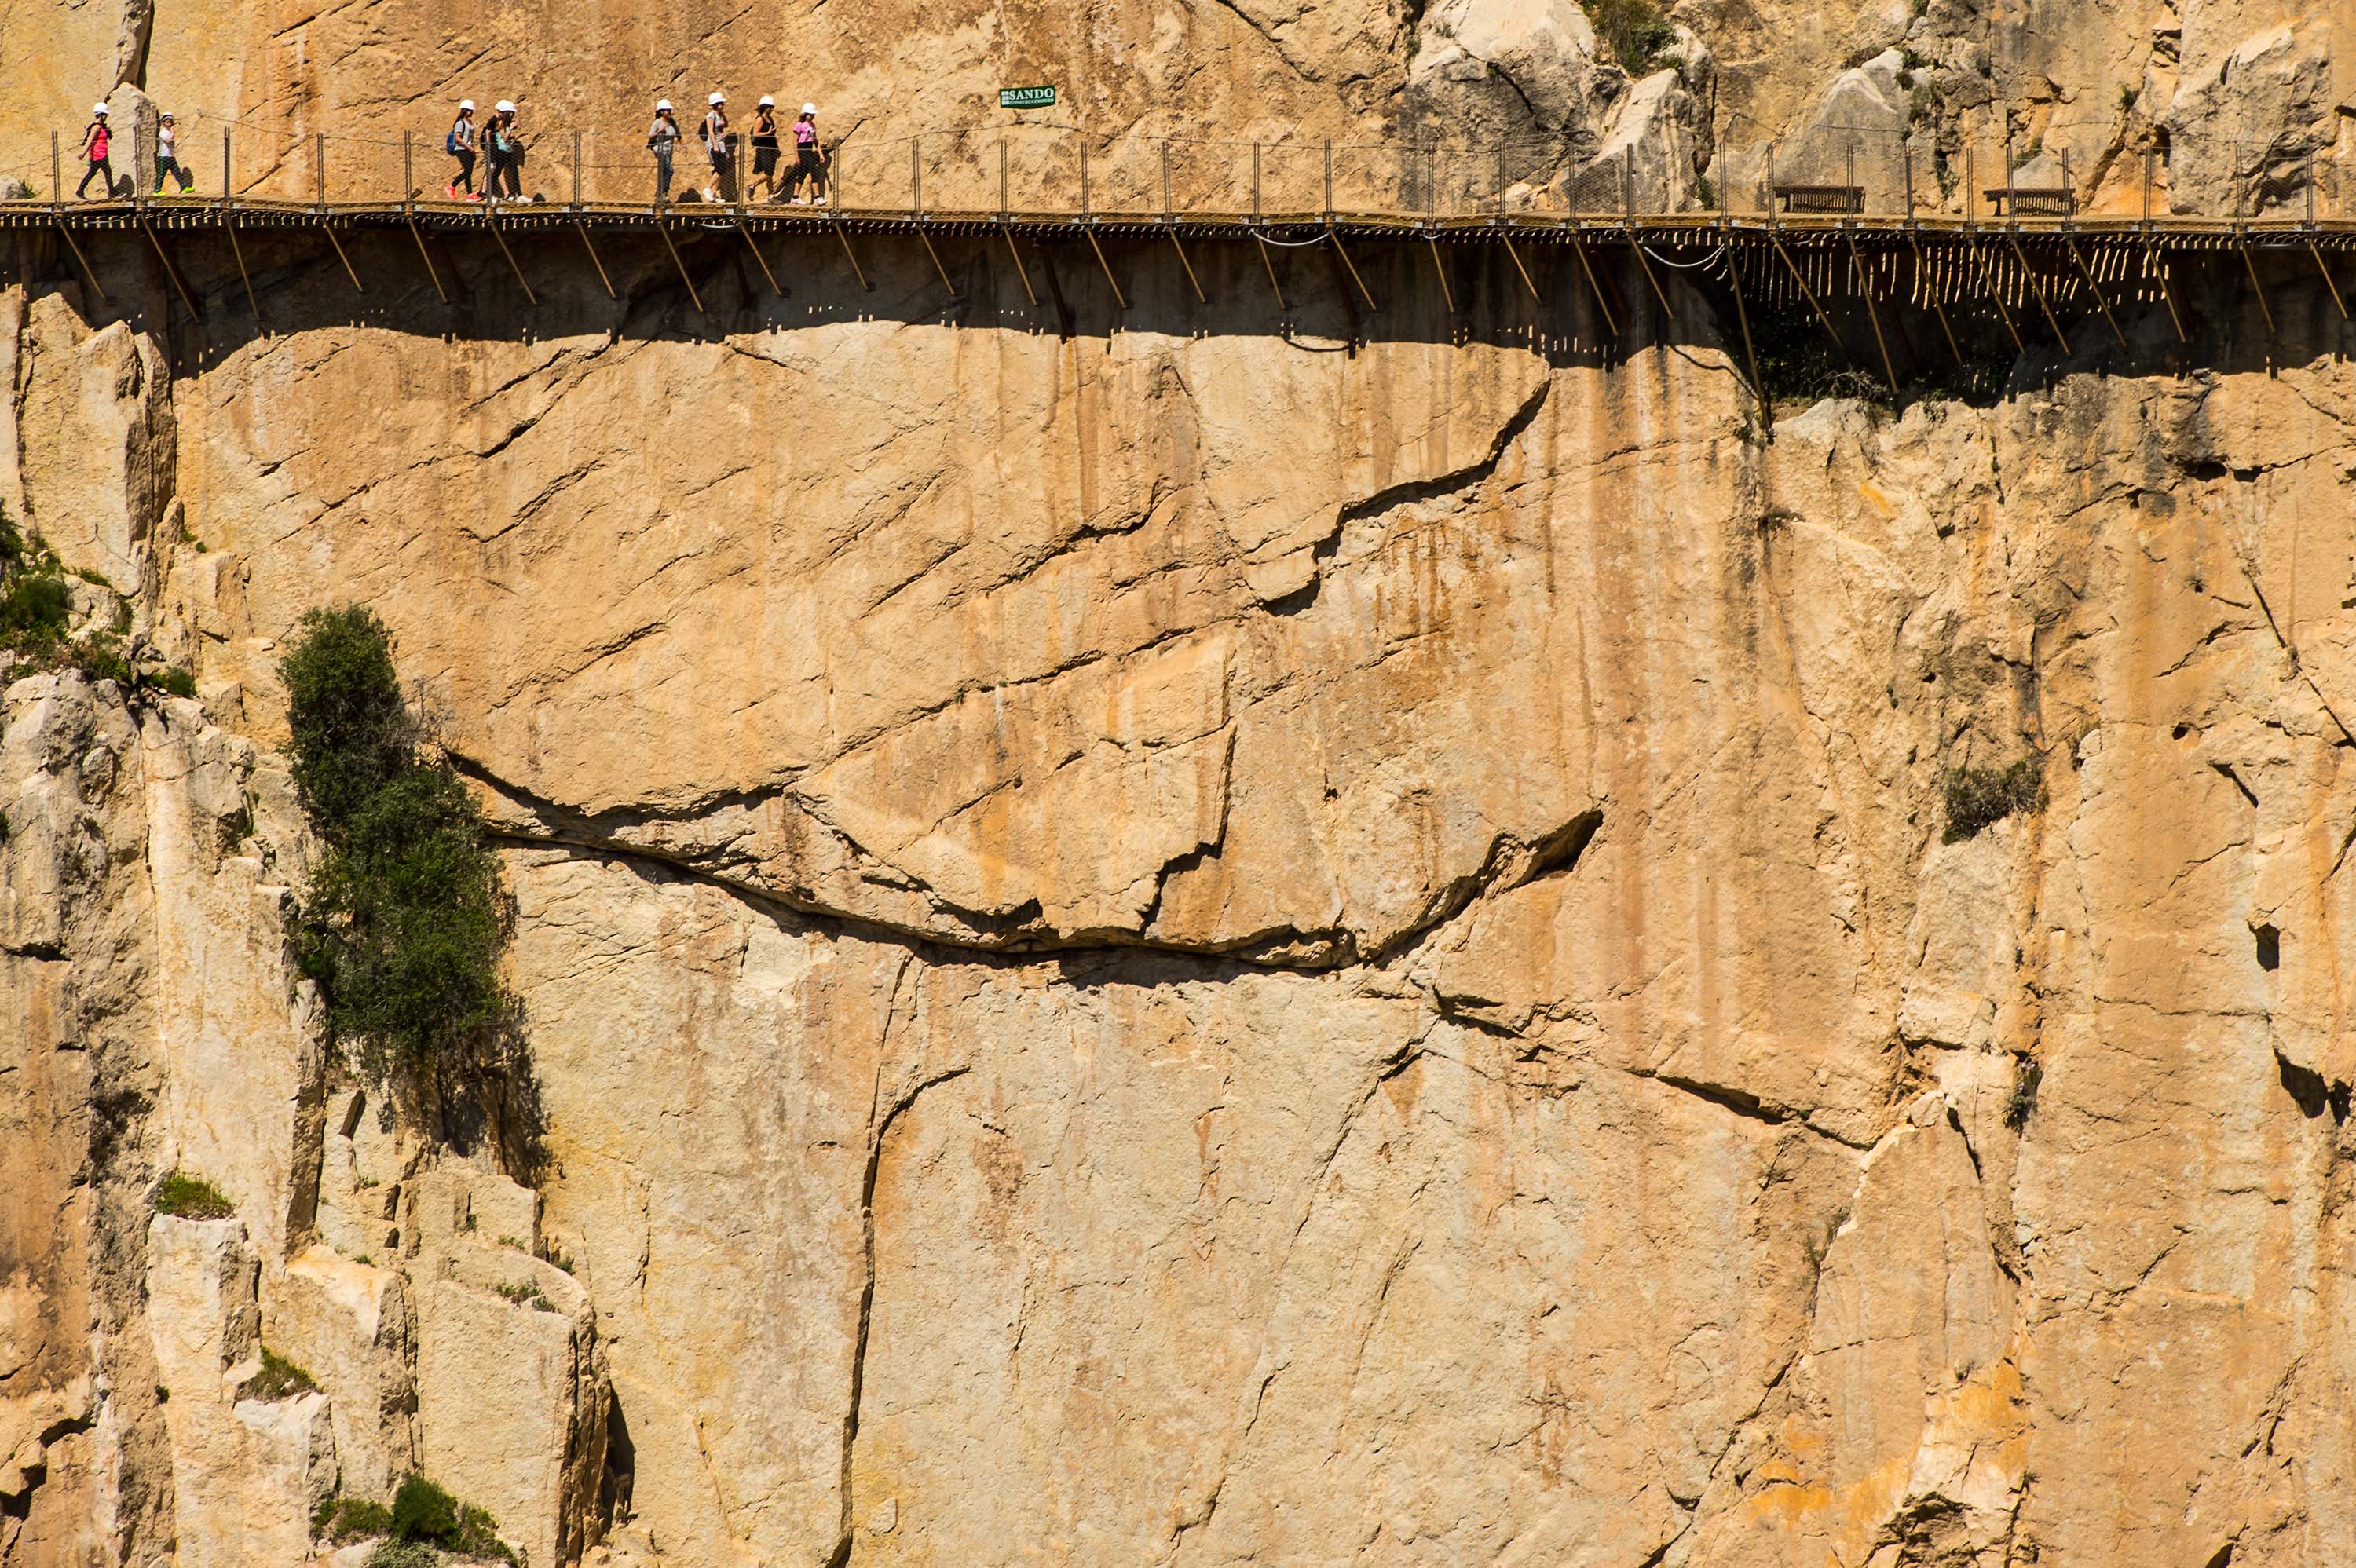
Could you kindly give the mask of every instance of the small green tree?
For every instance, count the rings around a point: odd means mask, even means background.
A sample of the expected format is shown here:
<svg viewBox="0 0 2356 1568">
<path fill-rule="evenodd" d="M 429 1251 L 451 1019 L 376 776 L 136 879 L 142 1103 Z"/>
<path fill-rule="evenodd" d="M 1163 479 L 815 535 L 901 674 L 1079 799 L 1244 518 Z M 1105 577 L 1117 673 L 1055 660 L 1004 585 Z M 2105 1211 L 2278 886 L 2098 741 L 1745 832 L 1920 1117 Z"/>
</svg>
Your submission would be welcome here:
<svg viewBox="0 0 2356 1568">
<path fill-rule="evenodd" d="M 295 790 L 322 847 L 294 928 L 299 966 L 320 986 L 330 1037 L 354 1050 L 365 1072 L 438 1087 L 500 1074 L 514 1065 L 519 1008 L 499 970 L 513 913 L 478 805 L 445 756 L 431 747 L 400 691 L 390 635 L 370 610 L 351 606 L 309 613 L 281 667 L 289 698 L 289 755 Z"/>
</svg>

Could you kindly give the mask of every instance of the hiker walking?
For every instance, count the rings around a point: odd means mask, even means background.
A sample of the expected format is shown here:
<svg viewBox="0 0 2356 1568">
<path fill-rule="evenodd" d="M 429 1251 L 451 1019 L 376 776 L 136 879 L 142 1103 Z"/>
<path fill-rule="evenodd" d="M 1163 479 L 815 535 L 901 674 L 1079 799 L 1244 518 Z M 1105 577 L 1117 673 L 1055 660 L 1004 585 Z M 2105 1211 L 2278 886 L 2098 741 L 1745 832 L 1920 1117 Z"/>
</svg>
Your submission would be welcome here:
<svg viewBox="0 0 2356 1568">
<path fill-rule="evenodd" d="M 495 112 L 484 133 L 487 158 L 487 192 L 492 200 L 520 197 L 519 165 L 522 153 L 513 133 L 516 107 L 510 101 L 501 100 L 495 106 Z"/>
<path fill-rule="evenodd" d="M 806 185 L 815 191 L 817 205 L 828 205 L 826 167 L 829 162 L 815 124 L 816 105 L 807 102 L 802 106 L 793 129 L 797 157 L 796 165 L 787 177 L 785 189 L 795 205 L 809 205 L 810 196 L 798 193 Z"/>
<path fill-rule="evenodd" d="M 729 122 L 724 110 L 724 93 L 715 91 L 708 97 L 708 112 L 699 128 L 710 162 L 711 180 L 702 192 L 706 201 L 716 202 L 723 199 L 723 187 L 733 187 L 728 125 Z"/>
<path fill-rule="evenodd" d="M 192 177 L 177 159 L 174 117 L 168 113 L 159 115 L 155 165 L 155 194 L 161 195 L 167 177 L 177 178 L 180 194 L 187 194 L 193 187 Z"/>
<path fill-rule="evenodd" d="M 673 106 L 668 99 L 659 100 L 655 107 L 655 118 L 648 134 L 647 148 L 654 156 L 657 172 L 656 202 L 659 206 L 669 202 L 673 175 L 674 152 L 683 133 L 676 123 Z"/>
<path fill-rule="evenodd" d="M 462 190 L 468 200 L 479 199 L 474 179 L 477 155 L 477 129 L 474 121 L 476 107 L 472 99 L 460 100 L 455 119 L 445 135 L 445 153 L 455 160 L 456 173 L 444 189 L 449 199 L 459 199 Z"/>
<path fill-rule="evenodd" d="M 778 193 L 776 175 L 780 154 L 780 145 L 774 97 L 764 95 L 759 101 L 750 139 L 753 159 L 753 176 L 747 195 L 749 200 L 774 199 Z"/>
<path fill-rule="evenodd" d="M 102 179 L 102 188 L 99 200 L 111 199 L 114 194 L 111 164 L 111 135 L 108 106 L 102 101 L 93 106 L 93 120 L 85 131 L 81 154 L 89 165 L 77 189 L 77 198 L 82 197 L 92 178 Z"/>
</svg>

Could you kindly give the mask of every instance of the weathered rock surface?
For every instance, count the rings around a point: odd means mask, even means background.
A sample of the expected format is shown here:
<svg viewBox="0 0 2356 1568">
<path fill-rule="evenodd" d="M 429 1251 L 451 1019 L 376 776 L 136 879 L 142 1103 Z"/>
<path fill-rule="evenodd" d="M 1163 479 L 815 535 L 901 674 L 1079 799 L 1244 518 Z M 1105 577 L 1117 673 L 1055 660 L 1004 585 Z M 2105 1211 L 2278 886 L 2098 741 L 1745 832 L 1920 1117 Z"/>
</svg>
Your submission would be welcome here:
<svg viewBox="0 0 2356 1568">
<path fill-rule="evenodd" d="M 2319 284 L 2273 274 L 2279 333 L 2218 292 L 2181 375 L 2029 361 L 2000 400 L 1784 411 L 1770 444 L 1694 294 L 1664 321 L 1634 272 L 1611 347 L 1574 268 L 1454 261 L 1449 304 L 1407 247 L 1365 256 L 1376 326 L 1309 255 L 1280 257 L 1281 315 L 1253 251 L 1205 246 L 1201 308 L 1166 253 L 1113 241 L 1131 310 L 1065 267 L 1066 331 L 983 244 L 942 240 L 963 297 L 946 308 L 928 261 L 876 247 L 872 296 L 798 251 L 774 301 L 714 246 L 682 239 L 712 314 L 691 313 L 662 253 L 611 258 L 621 302 L 544 249 L 531 325 L 472 251 L 447 316 L 394 237 L 355 238 L 364 301 L 297 234 L 252 241 L 273 330 L 169 325 L 160 280 L 109 272 L 119 312 L 33 262 L 0 289 L 0 504 L 130 605 L 137 637 L 196 671 L 201 703 L 45 673 L 6 686 L 0 758 L 0 1562 L 298 1563 L 316 1505 L 431 1474 L 541 1564 L 1499 1563 L 1880 1568 L 2130 1562 L 2320 1567 L 2356 1559 L 2345 1318 L 2356 679 L 2356 379 Z M 2346 18 L 2206 0 L 2153 18 L 2066 5 L 2031 27 L 1969 7 L 1681 7 L 1680 64 L 1632 81 L 1568 5 L 1206 6 L 1116 16 L 862 16 L 902 45 L 888 62 L 816 14 L 755 42 L 697 8 L 581 28 L 523 6 L 487 49 L 406 10 L 173 13 L 0 9 L 0 61 L 40 60 L 12 114 L 57 113 L 67 63 L 189 107 L 397 133 L 467 65 L 550 116 L 628 117 L 657 57 L 682 98 L 711 70 L 830 79 L 849 124 L 975 101 L 1007 74 L 1063 79 L 1095 125 L 1150 125 L 1171 100 L 1236 134 L 1471 126 L 1680 199 L 1698 183 L 1836 176 L 1858 123 L 1924 159 L 2013 120 L 2098 201 L 2124 201 L 2142 129 L 2171 127 L 2170 199 L 2210 208 L 2344 140 Z M 548 1158 L 535 1187 L 406 1126 L 327 1051 L 284 937 L 306 847 L 280 763 L 275 659 L 305 608 L 365 599 L 502 830 Z M 1950 838 L 1945 775 L 2029 758 L 2042 803 Z M 154 1216 L 155 1179 L 177 1168 L 221 1189 L 234 1219 Z M 265 1345 L 316 1390 L 247 1398 Z M 177 253 L 215 300 L 236 274 L 194 234 Z M 2201 138 L 2238 113 L 2262 151 L 2213 161 Z"/>
</svg>

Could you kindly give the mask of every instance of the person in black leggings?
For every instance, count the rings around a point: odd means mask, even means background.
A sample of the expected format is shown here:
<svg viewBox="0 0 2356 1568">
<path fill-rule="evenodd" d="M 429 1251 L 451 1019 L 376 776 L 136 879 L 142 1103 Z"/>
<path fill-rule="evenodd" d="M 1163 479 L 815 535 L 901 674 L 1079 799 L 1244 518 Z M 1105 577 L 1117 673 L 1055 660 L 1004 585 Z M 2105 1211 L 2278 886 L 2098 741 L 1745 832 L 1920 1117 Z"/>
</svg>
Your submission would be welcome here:
<svg viewBox="0 0 2356 1568">
<path fill-rule="evenodd" d="M 477 144 L 479 134 L 474 122 L 475 103 L 469 99 L 461 101 L 454 123 L 445 136 L 445 151 L 456 161 L 455 177 L 445 187 L 445 195 L 456 200 L 463 190 L 468 200 L 477 197 L 474 176 L 477 157 Z"/>
<path fill-rule="evenodd" d="M 111 132 L 108 122 L 109 111 L 103 102 L 94 105 L 92 123 L 86 128 L 81 151 L 89 165 L 76 192 L 78 199 L 85 195 L 93 177 L 102 180 L 102 189 L 99 199 L 111 199 L 114 193 L 110 158 L 111 149 Z"/>
</svg>

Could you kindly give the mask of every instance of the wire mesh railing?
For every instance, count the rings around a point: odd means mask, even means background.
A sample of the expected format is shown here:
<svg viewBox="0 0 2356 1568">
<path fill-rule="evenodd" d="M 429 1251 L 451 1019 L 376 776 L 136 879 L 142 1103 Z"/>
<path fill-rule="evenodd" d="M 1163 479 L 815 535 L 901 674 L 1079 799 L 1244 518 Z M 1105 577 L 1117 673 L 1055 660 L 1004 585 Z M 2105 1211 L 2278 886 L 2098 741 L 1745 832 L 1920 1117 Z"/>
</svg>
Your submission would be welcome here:
<svg viewBox="0 0 2356 1568">
<path fill-rule="evenodd" d="M 1021 126 L 852 136 L 826 146 L 822 176 L 802 179 L 791 144 L 759 158 L 740 128 L 716 160 L 691 131 L 670 151 L 668 174 L 641 131 L 514 125 L 453 157 L 439 131 L 376 137 L 325 134 L 197 116 L 179 127 L 176 158 L 189 185 L 153 180 L 153 139 L 116 138 L 111 181 L 91 185 L 78 133 L 54 135 L 45 156 L 0 156 L 0 202 L 64 204 L 85 200 L 193 200 L 323 208 L 499 199 L 599 208 L 828 199 L 839 208 L 915 215 L 1208 216 L 1294 221 L 1329 217 L 1438 220 L 1547 213 L 1604 221 L 1708 213 L 1774 219 L 1914 218 L 1989 222 L 2062 218 L 2205 219 L 2267 223 L 2356 219 L 2356 167 L 2330 144 L 2290 133 L 2265 138 L 2171 133 L 2163 125 L 2090 139 L 2051 128 L 2037 137 L 1922 123 L 1902 128 L 1817 125 L 1778 138 L 1720 147 L 1705 162 L 1674 144 L 1639 138 L 1582 154 L 1564 141 L 1461 144 L 1440 140 L 1211 139 L 1093 133 L 1066 127 Z"/>
</svg>

